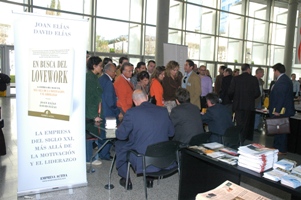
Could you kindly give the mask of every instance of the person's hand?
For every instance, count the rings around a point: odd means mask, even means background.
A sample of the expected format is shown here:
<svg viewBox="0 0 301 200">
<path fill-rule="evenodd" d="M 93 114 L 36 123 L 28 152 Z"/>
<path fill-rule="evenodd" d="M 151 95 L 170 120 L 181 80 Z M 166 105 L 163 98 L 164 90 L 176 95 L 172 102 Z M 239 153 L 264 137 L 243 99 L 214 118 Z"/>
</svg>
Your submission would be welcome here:
<svg viewBox="0 0 301 200">
<path fill-rule="evenodd" d="M 103 120 L 99 117 L 95 117 L 94 120 L 95 122 L 99 122 Z"/>
<path fill-rule="evenodd" d="M 118 116 L 119 121 L 120 120 L 123 119 L 123 114 L 121 112 Z"/>
</svg>

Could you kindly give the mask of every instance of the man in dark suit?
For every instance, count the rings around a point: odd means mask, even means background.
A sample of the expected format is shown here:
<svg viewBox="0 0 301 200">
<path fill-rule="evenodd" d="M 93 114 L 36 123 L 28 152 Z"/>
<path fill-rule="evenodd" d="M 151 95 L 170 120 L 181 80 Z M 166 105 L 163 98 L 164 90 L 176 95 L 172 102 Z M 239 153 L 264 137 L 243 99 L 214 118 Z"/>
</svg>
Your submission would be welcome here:
<svg viewBox="0 0 301 200">
<path fill-rule="evenodd" d="M 229 97 L 228 92 L 228 90 L 230 86 L 233 76 L 232 75 L 232 69 L 230 68 L 226 68 L 223 73 L 222 83 L 221 85 L 221 89 L 219 95 L 220 99 L 222 100 L 221 104 L 224 105 L 232 112 L 232 102 Z"/>
<path fill-rule="evenodd" d="M 255 110 L 255 99 L 260 96 L 260 92 L 259 85 L 257 78 L 251 75 L 251 70 L 249 64 L 243 64 L 241 68 L 243 73 L 238 76 L 233 77 L 228 92 L 230 99 L 233 99 L 232 109 L 235 113 L 235 118 L 237 125 L 242 127 L 240 135 L 240 139 L 242 144 L 246 139 L 253 141 Z"/>
<path fill-rule="evenodd" d="M 202 113 L 201 117 L 203 122 L 208 124 L 209 131 L 213 133 L 216 133 L 211 135 L 210 140 L 212 142 L 217 142 L 222 143 L 221 136 L 225 134 L 226 129 L 233 126 L 232 119 L 232 112 L 225 106 L 219 103 L 219 99 L 217 94 L 213 93 L 210 93 L 206 95 L 206 99 L 208 107 L 206 113 Z"/>
<path fill-rule="evenodd" d="M 101 114 L 101 118 L 105 119 L 107 117 L 115 117 L 118 121 L 118 118 L 122 117 L 122 114 L 121 114 L 119 109 L 116 104 L 117 100 L 115 90 L 112 81 L 114 80 L 116 73 L 116 69 L 115 65 L 109 62 L 104 67 L 104 74 L 99 78 L 99 82 L 103 91 L 102 95 L 101 110 L 102 108 Z M 110 149 L 112 145 L 113 144 L 109 143 L 99 152 L 99 158 L 103 160 L 111 160 L 110 151 Z M 101 147 L 105 140 L 98 140 L 98 147 Z"/>
<path fill-rule="evenodd" d="M 119 176 L 121 176 L 120 183 L 124 188 L 126 184 L 125 180 L 127 172 L 127 165 L 126 158 L 128 150 L 134 149 L 139 153 L 144 154 L 148 146 L 159 142 L 168 141 L 170 136 L 171 138 L 174 134 L 174 128 L 169 116 L 168 112 L 166 108 L 157 106 L 148 102 L 147 99 L 147 95 L 141 90 L 138 89 L 133 92 L 132 98 L 136 106 L 128 110 L 125 114 L 122 122 L 118 128 L 116 132 L 116 136 L 118 140 L 115 142 L 116 160 L 116 167 L 118 171 Z M 136 173 L 142 173 L 142 161 L 141 157 L 131 156 L 130 161 L 133 167 L 136 171 Z M 153 172 L 158 170 L 156 167 L 151 166 L 147 168 L 149 172 Z M 132 184 L 130 180 L 126 188 L 128 189 L 132 189 Z M 147 184 L 148 187 L 152 187 L 152 182 L 150 179 Z"/>
<path fill-rule="evenodd" d="M 269 113 L 270 117 L 289 117 L 295 115 L 295 111 L 293 99 L 293 87 L 292 82 L 289 77 L 285 74 L 285 66 L 279 63 L 278 63 L 272 67 L 274 70 L 274 75 L 276 79 L 276 83 L 272 86 L 269 98 Z M 285 154 L 287 151 L 287 135 L 285 134 L 278 134 L 280 135 L 275 135 L 274 140 L 274 148 L 278 149 L 279 150 L 279 154 Z M 286 111 L 282 114 L 281 115 L 281 111 L 284 107 Z"/>
<path fill-rule="evenodd" d="M 175 135 L 173 139 L 173 140 L 178 141 L 182 143 L 188 144 L 191 138 L 196 135 L 204 132 L 203 128 L 203 124 L 200 116 L 200 112 L 198 107 L 190 103 L 190 95 L 189 91 L 183 88 L 179 88 L 176 92 L 176 102 L 177 106 L 173 108 L 171 112 L 170 117 L 175 128 Z"/>
<path fill-rule="evenodd" d="M 117 118 L 119 116 L 120 112 L 119 108 L 117 106 L 117 100 L 115 90 L 113 84 L 114 79 L 116 74 L 116 68 L 114 64 L 113 63 L 109 63 L 104 66 L 104 75 L 99 78 L 99 82 L 102 88 L 103 88 L 102 99 L 102 116 L 103 118 L 108 117 L 115 117 Z"/>
</svg>

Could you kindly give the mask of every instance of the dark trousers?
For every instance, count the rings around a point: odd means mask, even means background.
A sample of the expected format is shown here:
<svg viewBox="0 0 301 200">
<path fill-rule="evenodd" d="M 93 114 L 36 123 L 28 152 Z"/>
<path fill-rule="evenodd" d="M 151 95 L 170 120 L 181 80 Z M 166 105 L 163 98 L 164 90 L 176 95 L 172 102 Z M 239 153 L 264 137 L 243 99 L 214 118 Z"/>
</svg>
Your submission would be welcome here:
<svg viewBox="0 0 301 200">
<path fill-rule="evenodd" d="M 240 134 L 240 138 L 242 145 L 246 139 L 251 140 L 252 142 L 253 138 L 254 128 L 255 112 L 254 111 L 244 110 L 239 110 L 235 111 L 235 118 L 237 126 L 241 126 L 242 128 Z"/>
<path fill-rule="evenodd" d="M 201 106 L 201 110 L 203 108 L 207 108 L 207 104 L 205 96 L 201 96 L 200 98 Z"/>
<path fill-rule="evenodd" d="M 273 147 L 279 150 L 279 152 L 286 153 L 287 151 L 287 134 L 278 134 L 274 136 L 274 138 Z"/>
</svg>

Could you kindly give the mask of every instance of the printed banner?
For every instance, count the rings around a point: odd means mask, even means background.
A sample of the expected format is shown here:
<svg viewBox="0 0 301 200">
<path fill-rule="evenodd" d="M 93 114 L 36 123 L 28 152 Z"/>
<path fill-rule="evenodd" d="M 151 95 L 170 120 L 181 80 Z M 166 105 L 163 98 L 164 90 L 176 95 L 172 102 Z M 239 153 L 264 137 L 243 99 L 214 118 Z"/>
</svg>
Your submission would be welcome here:
<svg viewBox="0 0 301 200">
<path fill-rule="evenodd" d="M 72 83 L 70 83 L 73 77 L 73 49 L 30 49 L 29 54 L 29 79 L 28 83 L 29 93 L 29 106 L 28 115 L 32 116 L 49 118 L 69 121 L 70 113 L 72 106 Z"/>
<path fill-rule="evenodd" d="M 88 20 L 74 20 L 51 16 L 26 13 L 14 13 L 15 54 L 16 72 L 16 85 L 18 152 L 18 196 L 71 188 L 87 186 L 85 150 L 85 92 L 86 50 L 88 38 Z"/>
</svg>

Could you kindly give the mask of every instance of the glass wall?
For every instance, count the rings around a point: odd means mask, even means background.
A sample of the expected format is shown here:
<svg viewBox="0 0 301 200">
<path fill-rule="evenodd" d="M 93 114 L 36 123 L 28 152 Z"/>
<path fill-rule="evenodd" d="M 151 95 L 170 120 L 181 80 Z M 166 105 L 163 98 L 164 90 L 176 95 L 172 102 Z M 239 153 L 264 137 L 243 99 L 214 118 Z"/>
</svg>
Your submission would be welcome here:
<svg viewBox="0 0 301 200">
<path fill-rule="evenodd" d="M 267 76 L 265 81 L 267 84 L 271 80 L 269 68 L 277 62 L 283 63 L 287 20 L 288 14 L 288 3 L 282 1 L 258 0 L 169 0 L 169 8 L 166 12 L 169 18 L 168 31 L 168 42 L 170 43 L 188 46 L 188 57 L 193 60 L 199 65 L 206 64 L 213 77 L 217 76 L 219 65 L 225 65 L 235 68 L 243 63 L 248 63 L 252 65 L 265 67 Z M 89 38 L 87 50 L 102 57 L 111 57 L 117 63 L 119 57 L 124 55 L 128 56 L 134 65 L 141 60 L 155 59 L 156 41 L 157 7 L 161 5 L 159 0 L 79 0 L 75 1 L 63 0 L 11 0 L 0 2 L 0 44 L 13 45 L 13 21 L 12 11 L 19 12 L 30 12 L 76 19 L 89 19 Z M 295 67 L 296 71 L 299 74 L 301 68 Z M 297 50 L 295 44 L 292 54 Z M 297 79 L 301 76 L 297 74 Z"/>
</svg>

